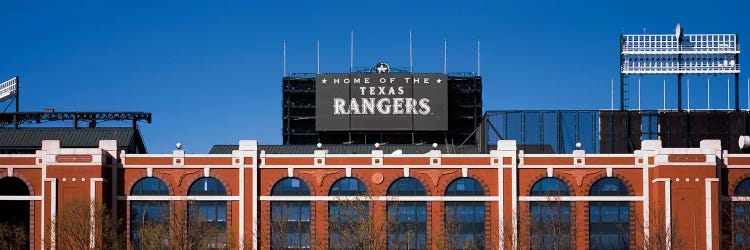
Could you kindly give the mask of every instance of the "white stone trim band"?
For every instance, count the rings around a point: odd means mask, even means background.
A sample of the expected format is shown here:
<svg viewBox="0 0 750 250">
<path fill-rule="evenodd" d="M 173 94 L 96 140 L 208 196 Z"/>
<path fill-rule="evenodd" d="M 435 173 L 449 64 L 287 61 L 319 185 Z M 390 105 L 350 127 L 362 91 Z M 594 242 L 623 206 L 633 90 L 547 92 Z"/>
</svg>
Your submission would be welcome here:
<svg viewBox="0 0 750 250">
<path fill-rule="evenodd" d="M 42 200 L 42 196 L 18 196 L 4 195 L 0 195 L 0 200 L 22 201 L 24 200 L 31 201 L 40 201 Z"/>
<path fill-rule="evenodd" d="M 260 201 L 497 201 L 501 199 L 501 197 L 493 196 L 260 196 Z"/>
<path fill-rule="evenodd" d="M 645 199 L 641 196 L 520 196 L 518 201 L 642 201 Z"/>
<path fill-rule="evenodd" d="M 180 200 L 199 201 L 239 201 L 241 196 L 118 196 L 118 200 L 139 201 L 176 201 Z"/>
</svg>

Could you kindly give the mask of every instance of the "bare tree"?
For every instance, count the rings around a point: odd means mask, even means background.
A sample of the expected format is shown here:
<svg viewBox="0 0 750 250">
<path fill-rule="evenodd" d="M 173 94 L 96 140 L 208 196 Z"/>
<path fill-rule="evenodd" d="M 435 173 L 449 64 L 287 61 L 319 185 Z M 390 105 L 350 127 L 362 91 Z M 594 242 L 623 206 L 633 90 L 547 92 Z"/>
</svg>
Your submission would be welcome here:
<svg viewBox="0 0 750 250">
<path fill-rule="evenodd" d="M 385 204 L 387 213 L 387 217 L 385 223 L 388 230 L 388 244 L 390 249 L 425 249 L 429 247 L 427 244 L 427 202 L 423 201 L 402 201 L 393 199 L 389 201 Z"/>
<path fill-rule="evenodd" d="M 385 201 L 375 201 L 374 196 L 365 195 L 355 199 L 342 199 L 329 203 L 328 240 L 328 246 L 322 245 L 325 241 L 313 235 L 313 244 L 321 249 L 409 249 L 431 248 L 426 242 L 428 231 L 421 232 L 418 228 L 418 224 L 423 223 L 426 228 L 426 213 L 421 220 L 415 209 L 413 216 L 401 214 L 402 211 L 407 210 L 416 204 L 408 202 L 403 202 L 396 199 Z M 382 212 L 385 207 L 385 214 L 375 214 Z M 421 240 L 425 241 L 425 243 L 417 243 Z"/>
<path fill-rule="evenodd" d="M 439 249 L 465 249 L 467 250 L 484 249 L 488 246 L 487 241 L 485 237 L 480 237 L 469 240 L 462 240 L 460 236 L 463 230 L 464 231 L 471 226 L 466 223 L 462 222 L 456 216 L 446 216 L 443 226 L 437 229 L 437 234 L 434 234 L 434 245 Z M 494 248 L 495 244 L 489 244 L 490 248 Z"/>
<path fill-rule="evenodd" d="M 0 223 L 0 249 L 17 250 L 28 249 L 28 228 L 22 224 Z"/>
<path fill-rule="evenodd" d="M 237 249 L 243 242 L 247 248 L 248 241 L 238 239 L 231 230 L 227 230 L 208 222 L 202 214 L 198 213 L 190 214 L 185 203 L 176 203 L 172 207 L 168 216 L 169 220 L 165 223 L 155 222 L 144 222 L 142 227 L 138 230 L 139 244 L 133 248 L 149 249 Z"/>
<path fill-rule="evenodd" d="M 530 234 L 518 233 L 520 232 L 519 228 L 529 228 L 530 222 L 528 216 L 522 217 L 515 214 L 512 214 L 511 218 L 505 219 L 503 227 L 503 233 L 500 237 L 501 243 L 506 249 L 522 249 L 526 246 L 530 246 L 531 240 Z M 514 227 L 514 221 L 518 222 L 517 223 L 517 227 Z"/>
<path fill-rule="evenodd" d="M 235 230 L 228 230 L 227 232 L 226 241 L 226 245 L 225 249 L 253 249 L 253 243 L 252 239 L 253 235 L 249 236 L 244 236 L 244 238 L 239 238 L 239 233 L 234 231 Z"/>
<path fill-rule="evenodd" d="M 285 203 L 281 203 L 281 211 L 274 211 L 274 207 L 272 204 L 271 225 L 271 248 L 276 249 L 286 249 L 290 245 L 290 241 L 288 238 L 288 231 L 289 224 L 287 220 L 285 212 L 287 208 Z"/>
<path fill-rule="evenodd" d="M 318 238 L 316 232 L 311 229 L 311 213 L 309 213 L 310 205 L 310 201 L 286 201 L 282 202 L 273 202 L 272 205 L 270 227 L 271 225 L 271 238 L 270 247 L 273 249 L 301 249 L 313 247 L 317 244 L 323 246 L 317 240 Z M 309 211 L 306 214 L 304 210 Z"/>
<path fill-rule="evenodd" d="M 402 233 L 389 233 L 389 239 L 388 237 L 389 244 L 391 249 L 414 249 L 419 248 L 415 246 L 417 239 L 415 239 L 417 233 L 412 229 L 407 229 Z"/>
<path fill-rule="evenodd" d="M 574 240 L 571 224 L 571 203 L 558 200 L 556 196 L 551 196 L 548 201 L 530 202 L 529 215 L 522 221 L 528 228 L 530 233 L 528 242 L 531 249 L 538 249 L 557 250 L 572 249 Z"/>
<path fill-rule="evenodd" d="M 649 217 L 648 228 L 644 225 L 643 221 L 636 220 L 636 227 L 643 237 L 638 241 L 636 241 L 636 248 L 646 250 L 656 250 L 667 249 L 670 245 L 672 249 L 683 249 L 687 247 L 686 241 L 680 235 L 676 233 L 675 228 L 678 228 L 676 217 L 673 217 L 668 226 L 664 216 L 660 215 L 651 215 Z"/>
<path fill-rule="evenodd" d="M 353 200 L 345 199 L 333 202 L 329 206 L 330 213 L 328 224 L 330 234 L 329 237 L 329 248 L 334 249 L 363 249 L 367 250 L 384 249 L 388 249 L 388 228 L 396 225 L 394 219 L 389 216 L 383 216 L 381 220 L 376 220 L 373 211 L 377 203 L 372 201 L 371 196 L 362 196 L 361 199 L 357 199 Z"/>
<path fill-rule="evenodd" d="M 750 202 L 744 201 L 730 201 L 722 203 L 722 218 L 723 216 L 725 230 L 723 234 L 723 245 L 730 249 L 746 249 L 750 247 Z"/>
<path fill-rule="evenodd" d="M 168 249 L 170 237 L 168 236 L 170 229 L 169 222 L 151 222 L 143 221 L 141 227 L 139 228 L 137 233 L 138 241 L 137 245 L 132 246 L 132 248 L 137 249 L 152 249 L 157 250 Z"/>
<path fill-rule="evenodd" d="M 121 232 L 121 223 L 103 204 L 80 199 L 63 202 L 61 208 L 57 212 L 55 219 L 50 219 L 47 223 L 49 228 L 55 228 L 56 237 L 51 240 L 57 248 L 64 249 L 89 249 L 93 246 L 99 249 L 121 249 L 125 248 L 125 238 Z M 44 244 L 49 248 L 53 244 Z"/>
<path fill-rule="evenodd" d="M 461 232 L 461 224 L 455 216 L 448 216 L 442 226 L 432 228 L 436 232 L 431 235 L 433 236 L 432 243 L 438 249 L 490 249 L 494 250 L 499 249 L 528 249 L 531 245 L 531 238 L 530 234 L 525 234 L 518 230 L 514 230 L 514 222 L 516 220 L 518 229 L 528 229 L 531 221 L 528 216 L 524 216 L 520 217 L 516 215 L 510 215 L 510 218 L 506 217 L 502 226 L 502 232 L 492 232 L 498 235 L 488 234 L 492 237 L 488 238 L 482 237 L 481 240 L 467 241 L 463 244 L 459 243 L 459 239 L 456 235 Z"/>
</svg>

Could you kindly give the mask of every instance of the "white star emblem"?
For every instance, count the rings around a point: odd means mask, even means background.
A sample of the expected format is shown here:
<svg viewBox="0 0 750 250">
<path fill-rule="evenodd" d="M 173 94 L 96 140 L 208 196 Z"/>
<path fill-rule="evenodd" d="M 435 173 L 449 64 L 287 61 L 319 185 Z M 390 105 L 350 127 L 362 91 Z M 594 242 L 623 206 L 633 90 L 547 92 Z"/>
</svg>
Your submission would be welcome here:
<svg viewBox="0 0 750 250">
<path fill-rule="evenodd" d="M 327 83 L 327 79 L 325 78 L 322 80 L 320 81 L 324 84 Z"/>
<path fill-rule="evenodd" d="M 376 68 L 378 73 L 385 73 L 388 68 L 384 65 L 382 64 Z"/>
<path fill-rule="evenodd" d="M 439 82 L 440 84 L 442 80 L 439 78 L 435 81 L 439 84 Z"/>
</svg>

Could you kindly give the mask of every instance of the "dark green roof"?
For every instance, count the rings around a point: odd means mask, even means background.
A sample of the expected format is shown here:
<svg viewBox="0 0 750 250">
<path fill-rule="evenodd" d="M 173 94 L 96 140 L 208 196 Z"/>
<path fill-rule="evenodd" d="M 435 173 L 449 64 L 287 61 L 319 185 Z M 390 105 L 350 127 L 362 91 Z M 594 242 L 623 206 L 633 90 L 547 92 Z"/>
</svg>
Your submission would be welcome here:
<svg viewBox="0 0 750 250">
<path fill-rule="evenodd" d="M 259 145 L 259 150 L 263 150 L 268 154 L 312 154 L 316 148 L 316 145 Z M 365 144 L 337 144 L 335 145 L 324 145 L 323 149 L 328 151 L 331 154 L 370 154 L 375 145 Z M 385 154 L 390 154 L 397 150 L 401 149 L 403 154 L 422 154 L 427 153 L 432 149 L 432 145 L 394 144 L 387 144 L 380 147 Z M 480 153 L 475 145 L 465 145 L 459 149 L 456 145 L 439 145 L 438 149 L 444 153 L 475 154 Z M 212 154 L 229 154 L 234 150 L 238 150 L 238 145 L 214 145 L 209 153 Z"/>
<path fill-rule="evenodd" d="M 70 148 L 98 148 L 100 140 L 116 140 L 119 149 L 125 150 L 129 153 L 146 153 L 145 146 L 138 130 L 129 127 L 107 128 L 52 128 L 46 127 L 44 128 L 20 128 L 16 129 L 8 128 L 0 129 L 0 150 L 8 153 L 17 152 L 24 152 L 28 153 L 41 148 L 43 140 L 60 140 L 61 147 Z"/>
</svg>

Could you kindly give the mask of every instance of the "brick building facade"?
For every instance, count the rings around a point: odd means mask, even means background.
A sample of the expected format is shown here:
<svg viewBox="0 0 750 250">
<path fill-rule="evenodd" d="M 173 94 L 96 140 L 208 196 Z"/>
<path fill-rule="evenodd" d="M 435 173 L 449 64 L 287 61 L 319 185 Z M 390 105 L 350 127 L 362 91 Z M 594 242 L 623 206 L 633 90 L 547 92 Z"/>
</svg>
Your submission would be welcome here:
<svg viewBox="0 0 750 250">
<path fill-rule="evenodd" d="M 388 203 L 403 202 L 417 209 L 415 217 L 418 235 L 414 237 L 416 248 L 438 248 L 438 239 L 446 227 L 447 214 L 456 214 L 460 225 L 482 225 L 459 230 L 456 237 L 477 240 L 483 247 L 511 249 L 516 245 L 526 248 L 535 244 L 565 243 L 574 249 L 589 249 L 605 243 L 633 249 L 645 242 L 645 234 L 655 238 L 664 236 L 666 247 L 678 244 L 687 248 L 708 249 L 728 248 L 744 242 L 745 235 L 735 228 L 737 216 L 744 214 L 743 205 L 750 200 L 750 154 L 728 154 L 717 140 L 703 140 L 698 148 L 661 148 L 661 141 L 647 140 L 633 154 L 588 154 L 582 149 L 569 154 L 527 154 L 517 149 L 515 141 L 499 141 L 497 148 L 486 154 L 446 154 L 436 148 L 427 147 L 423 152 L 389 152 L 372 147 L 369 153 L 348 154 L 330 153 L 324 144 L 320 147 L 310 146 L 301 152 L 281 154 L 268 152 L 255 141 L 240 141 L 239 146 L 227 154 L 190 154 L 178 149 L 171 154 L 130 154 L 118 149 L 116 141 L 100 140 L 98 148 L 63 148 L 59 141 L 47 140 L 35 154 L 0 154 L 0 204 L 4 213 L 28 220 L 30 249 L 40 249 L 53 246 L 55 231 L 47 222 L 62 211 L 66 200 L 83 199 L 104 203 L 125 223 L 125 231 L 132 232 L 136 213 L 144 213 L 145 201 L 173 206 L 193 202 L 211 213 L 205 218 L 225 227 L 227 233 L 245 239 L 262 249 L 270 249 L 274 240 L 272 214 L 286 202 L 300 213 L 291 221 L 303 229 L 286 233 L 297 239 L 292 244 L 301 248 L 331 243 L 329 226 L 333 203 L 353 199 L 370 201 L 368 213 L 378 220 L 388 215 Z M 411 184 L 413 195 L 393 195 L 398 181 Z M 547 220 L 554 217 L 561 223 L 558 228 L 567 233 L 547 232 L 557 226 Z M 128 232 L 128 241 L 133 242 L 133 234 Z"/>
</svg>

